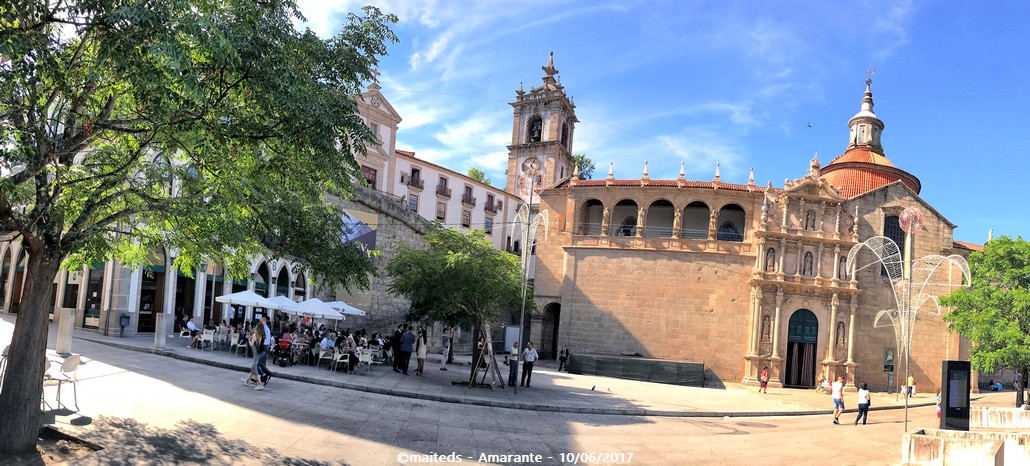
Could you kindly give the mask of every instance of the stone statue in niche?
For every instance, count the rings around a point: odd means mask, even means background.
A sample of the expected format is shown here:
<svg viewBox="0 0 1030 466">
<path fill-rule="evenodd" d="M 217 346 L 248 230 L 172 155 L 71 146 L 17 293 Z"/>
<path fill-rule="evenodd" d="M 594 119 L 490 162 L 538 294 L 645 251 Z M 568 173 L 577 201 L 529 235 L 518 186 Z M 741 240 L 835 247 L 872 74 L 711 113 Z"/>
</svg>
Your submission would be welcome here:
<svg viewBox="0 0 1030 466">
<path fill-rule="evenodd" d="M 847 262 L 846 258 L 841 257 L 839 262 L 838 269 L 838 278 L 842 280 L 847 279 L 847 270 L 846 266 Z"/>
<path fill-rule="evenodd" d="M 636 234 L 638 236 L 642 236 L 643 230 L 646 226 L 646 220 L 647 210 L 642 207 L 638 209 L 638 214 L 637 218 L 636 223 L 639 227 Z"/>
<path fill-rule="evenodd" d="M 806 252 L 804 258 L 804 264 L 803 266 L 802 275 L 809 276 L 813 276 L 813 257 L 811 252 Z"/>
<path fill-rule="evenodd" d="M 804 228 L 806 230 L 816 230 L 816 216 L 814 211 L 808 211 L 806 215 L 805 223 Z"/>
<path fill-rule="evenodd" d="M 845 325 L 843 321 L 838 321 L 836 328 L 836 348 L 845 348 Z"/>
<path fill-rule="evenodd" d="M 682 226 L 682 211 L 677 209 L 674 214 L 674 217 L 672 231 L 672 237 L 679 237 L 681 232 Z"/>
<path fill-rule="evenodd" d="M 761 323 L 761 342 L 771 342 L 771 318 L 768 316 L 763 316 Z"/>
<path fill-rule="evenodd" d="M 608 233 L 608 231 L 610 224 L 610 210 L 606 207 L 603 211 L 601 229 L 601 235 L 605 237 Z"/>
<path fill-rule="evenodd" d="M 768 248 L 766 255 L 766 264 L 765 271 L 774 271 L 776 266 L 775 262 L 776 260 L 776 254 L 774 248 Z"/>
</svg>

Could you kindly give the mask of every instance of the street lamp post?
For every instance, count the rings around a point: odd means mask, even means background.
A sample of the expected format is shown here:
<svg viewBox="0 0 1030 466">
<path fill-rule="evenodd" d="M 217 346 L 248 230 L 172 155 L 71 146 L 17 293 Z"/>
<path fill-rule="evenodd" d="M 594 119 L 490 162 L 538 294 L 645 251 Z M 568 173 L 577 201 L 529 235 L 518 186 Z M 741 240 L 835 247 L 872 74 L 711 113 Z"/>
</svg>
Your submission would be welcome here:
<svg viewBox="0 0 1030 466">
<path fill-rule="evenodd" d="M 540 161 L 535 158 L 529 158 L 522 165 L 524 189 L 529 191 L 528 203 L 521 206 L 516 215 L 515 224 L 520 226 L 520 234 L 522 242 L 521 258 L 522 272 L 520 314 L 517 348 L 520 352 L 524 344 L 525 313 L 528 288 L 529 260 L 532 249 L 536 241 L 537 231 L 541 217 L 546 221 L 547 217 L 546 212 L 540 212 L 534 219 L 532 211 L 535 178 L 540 168 Z M 514 371 L 515 377 L 518 380 L 518 359 L 510 362 L 517 365 Z M 514 389 L 517 395 L 517 384 Z"/>
</svg>

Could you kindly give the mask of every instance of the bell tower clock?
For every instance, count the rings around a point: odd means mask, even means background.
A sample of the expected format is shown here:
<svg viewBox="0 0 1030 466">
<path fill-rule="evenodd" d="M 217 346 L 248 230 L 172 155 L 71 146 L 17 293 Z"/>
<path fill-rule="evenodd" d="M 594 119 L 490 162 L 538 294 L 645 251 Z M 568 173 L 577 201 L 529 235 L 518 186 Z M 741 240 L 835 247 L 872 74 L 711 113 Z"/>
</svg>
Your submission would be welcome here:
<svg viewBox="0 0 1030 466">
<path fill-rule="evenodd" d="M 516 91 L 516 100 L 510 104 L 514 109 L 511 145 L 509 147 L 506 191 L 528 201 L 530 189 L 540 190 L 572 175 L 573 162 L 571 154 L 575 125 L 578 121 L 574 113 L 575 105 L 565 92 L 553 63 L 553 52 L 551 52 L 547 65 L 543 66 L 542 85 L 525 91 L 521 83 Z"/>
</svg>

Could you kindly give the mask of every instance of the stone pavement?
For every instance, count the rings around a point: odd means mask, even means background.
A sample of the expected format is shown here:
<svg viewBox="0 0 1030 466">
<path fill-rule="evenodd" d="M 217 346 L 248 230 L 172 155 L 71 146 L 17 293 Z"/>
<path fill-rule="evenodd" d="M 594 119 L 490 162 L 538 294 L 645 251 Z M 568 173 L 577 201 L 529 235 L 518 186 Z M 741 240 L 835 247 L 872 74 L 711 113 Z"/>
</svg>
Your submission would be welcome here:
<svg viewBox="0 0 1030 466">
<path fill-rule="evenodd" d="M 533 388 L 491 391 L 450 385 L 450 380 L 468 377 L 467 366 L 453 366 L 446 372 L 438 370 L 438 360 L 427 368 L 427 377 L 405 376 L 379 366 L 369 376 L 338 373 L 307 367 L 272 368 L 280 374 L 263 393 L 244 386 L 239 380 L 250 363 L 242 357 L 178 347 L 152 355 L 150 338 L 121 339 L 76 330 L 72 348 L 85 362 L 78 374 L 79 413 L 50 413 L 48 421 L 65 431 L 105 446 L 104 450 L 73 464 L 325 464 L 338 461 L 353 464 L 396 464 L 406 455 L 459 452 L 465 455 L 541 453 L 545 464 L 574 464 L 560 454 L 599 452 L 634 453 L 632 464 L 752 464 L 759 453 L 764 464 L 797 464 L 813 457 L 835 464 L 891 464 L 899 458 L 902 411 L 873 411 L 870 426 L 831 426 L 828 416 L 783 416 L 790 414 L 826 414 L 829 396 L 803 390 L 773 390 L 761 396 L 752 388 L 730 387 L 725 389 L 681 387 L 559 373 L 545 366 L 534 377 Z M 911 429 L 932 426 L 936 420 L 927 397 L 919 396 L 910 413 Z M 14 316 L 0 316 L 0 345 L 9 341 Z M 1012 392 L 986 395 L 1003 405 L 1011 402 Z M 883 395 L 874 398 L 876 408 L 892 405 L 894 397 Z M 661 416 L 631 415 L 647 408 Z M 854 429 L 862 429 L 862 442 L 856 443 Z M 53 403 L 55 389 L 47 388 L 46 397 Z M 65 386 L 64 402 L 72 395 Z M 490 461 L 509 465 L 520 461 Z"/>
<path fill-rule="evenodd" d="M 393 372 L 389 365 L 373 366 L 367 376 L 364 366 L 356 374 L 328 371 L 326 361 L 318 367 L 295 365 L 284 368 L 272 365 L 270 357 L 268 365 L 277 378 L 375 393 L 434 401 L 531 410 L 591 414 L 697 417 L 741 417 L 827 414 L 833 411 L 829 395 L 811 390 L 787 389 L 770 389 L 768 394 L 758 394 L 756 388 L 731 383 L 720 389 L 677 386 L 570 373 L 556 371 L 556 361 L 541 361 L 534 368 L 531 387 L 498 387 L 494 390 L 468 387 L 471 363 L 468 355 L 456 356 L 456 362 L 445 366 L 449 370 L 441 372 L 442 355 L 430 354 L 426 362 L 425 376 L 414 376 L 415 361 L 412 357 L 408 376 Z M 186 361 L 245 372 L 249 370 L 253 359 L 221 351 L 202 350 L 185 347 L 186 338 L 169 338 L 165 349 L 153 349 L 153 335 L 122 338 L 76 329 L 73 338 L 133 351 L 149 352 Z M 879 394 L 873 410 L 903 408 L 904 399 L 894 395 Z M 934 404 L 933 394 L 919 394 L 910 400 L 910 407 Z M 506 380 L 508 368 L 500 364 L 502 374 Z"/>
</svg>

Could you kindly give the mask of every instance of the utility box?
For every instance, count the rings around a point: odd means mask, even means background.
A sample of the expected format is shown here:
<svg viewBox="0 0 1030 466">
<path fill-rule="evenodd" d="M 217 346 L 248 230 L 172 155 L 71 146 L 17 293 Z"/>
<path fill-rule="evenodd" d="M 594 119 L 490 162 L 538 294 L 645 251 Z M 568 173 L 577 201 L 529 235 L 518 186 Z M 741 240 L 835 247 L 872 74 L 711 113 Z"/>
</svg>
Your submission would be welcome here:
<svg viewBox="0 0 1030 466">
<path fill-rule="evenodd" d="M 944 360 L 942 365 L 941 410 L 940 429 L 945 430 L 951 430 L 968 431 L 970 415 L 970 391 L 971 369 L 969 361 L 954 361 Z"/>
<path fill-rule="evenodd" d="M 120 333 L 120 337 L 124 337 L 124 332 L 126 327 L 130 326 L 130 316 L 124 313 L 119 316 L 119 324 L 121 329 Z"/>
</svg>

